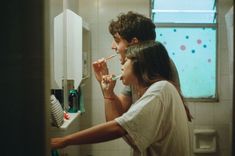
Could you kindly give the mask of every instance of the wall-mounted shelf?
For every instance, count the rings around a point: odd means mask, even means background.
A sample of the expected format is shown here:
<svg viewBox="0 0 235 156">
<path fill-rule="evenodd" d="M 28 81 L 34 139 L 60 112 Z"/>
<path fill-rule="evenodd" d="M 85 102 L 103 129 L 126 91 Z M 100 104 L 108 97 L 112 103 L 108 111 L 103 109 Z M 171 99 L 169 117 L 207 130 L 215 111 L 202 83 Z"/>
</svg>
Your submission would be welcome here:
<svg viewBox="0 0 235 156">
<path fill-rule="evenodd" d="M 65 136 L 69 134 L 75 133 L 75 132 L 79 131 L 79 124 L 80 120 L 79 120 L 81 113 L 79 112 L 75 113 L 69 113 L 70 117 L 70 119 L 69 120 L 65 120 L 63 124 L 60 128 L 55 127 L 51 127 L 51 129 L 50 133 L 51 137 L 60 137 Z M 79 146 L 68 146 L 68 147 L 61 149 L 58 150 L 59 154 L 59 155 L 70 156 L 78 156 L 80 152 Z"/>
<path fill-rule="evenodd" d="M 51 127 L 53 132 L 61 133 L 62 132 L 66 131 L 70 129 L 76 129 L 76 127 L 78 131 L 78 128 L 76 122 L 79 118 L 79 117 L 81 114 L 81 112 L 79 111 L 76 113 L 68 113 L 68 114 L 70 118 L 67 120 L 68 119 L 64 119 L 64 122 L 62 126 L 58 128 L 53 126 Z M 75 124 L 75 128 L 74 126 Z"/>
</svg>

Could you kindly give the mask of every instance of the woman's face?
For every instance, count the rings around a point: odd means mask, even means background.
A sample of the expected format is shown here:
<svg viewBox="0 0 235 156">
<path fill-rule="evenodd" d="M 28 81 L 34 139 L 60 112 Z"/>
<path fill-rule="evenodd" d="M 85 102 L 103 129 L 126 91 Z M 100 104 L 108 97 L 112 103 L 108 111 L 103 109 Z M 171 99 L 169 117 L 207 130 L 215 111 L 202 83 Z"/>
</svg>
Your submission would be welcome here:
<svg viewBox="0 0 235 156">
<path fill-rule="evenodd" d="M 127 40 L 123 39 L 117 32 L 114 36 L 114 39 L 112 43 L 112 49 L 115 50 L 119 55 L 120 53 L 120 61 L 122 65 L 124 64 L 126 55 L 126 50 L 128 46 L 128 44 Z"/>
<path fill-rule="evenodd" d="M 137 84 L 137 80 L 133 72 L 133 68 L 132 61 L 130 59 L 126 58 L 125 57 L 124 64 L 123 64 L 121 69 L 122 71 L 122 77 L 121 79 L 123 84 L 126 85 L 135 85 Z"/>
</svg>

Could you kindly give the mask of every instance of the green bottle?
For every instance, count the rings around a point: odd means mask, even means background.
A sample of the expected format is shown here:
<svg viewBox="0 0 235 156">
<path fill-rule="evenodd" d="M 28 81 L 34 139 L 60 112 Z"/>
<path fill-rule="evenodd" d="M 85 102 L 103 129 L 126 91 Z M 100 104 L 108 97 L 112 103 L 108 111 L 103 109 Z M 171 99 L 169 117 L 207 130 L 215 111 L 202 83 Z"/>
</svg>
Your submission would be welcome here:
<svg viewBox="0 0 235 156">
<path fill-rule="evenodd" d="M 72 88 L 69 92 L 69 107 L 70 105 L 69 111 L 70 113 L 74 113 L 78 111 L 79 107 L 78 108 L 79 105 L 78 94 L 77 90 L 73 89 Z"/>
</svg>

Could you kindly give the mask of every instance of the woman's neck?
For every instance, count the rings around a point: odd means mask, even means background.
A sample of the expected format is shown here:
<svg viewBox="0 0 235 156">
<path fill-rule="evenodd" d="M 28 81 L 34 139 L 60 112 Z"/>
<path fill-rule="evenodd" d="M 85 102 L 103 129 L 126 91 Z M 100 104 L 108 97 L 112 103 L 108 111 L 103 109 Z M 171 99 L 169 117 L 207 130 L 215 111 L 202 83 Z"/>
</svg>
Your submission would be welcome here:
<svg viewBox="0 0 235 156">
<path fill-rule="evenodd" d="M 136 88 L 137 93 L 138 97 L 139 98 L 145 93 L 148 88 L 147 86 L 137 85 Z"/>
</svg>

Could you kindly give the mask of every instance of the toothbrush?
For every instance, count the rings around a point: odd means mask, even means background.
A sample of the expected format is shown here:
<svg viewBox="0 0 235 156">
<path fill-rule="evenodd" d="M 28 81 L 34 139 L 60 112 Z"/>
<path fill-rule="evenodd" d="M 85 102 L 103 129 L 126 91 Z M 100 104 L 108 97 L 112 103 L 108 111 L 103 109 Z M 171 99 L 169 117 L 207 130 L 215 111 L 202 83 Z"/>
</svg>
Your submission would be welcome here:
<svg viewBox="0 0 235 156">
<path fill-rule="evenodd" d="M 111 78 L 113 79 L 111 80 L 115 80 L 114 81 L 120 78 L 121 78 L 122 74 L 120 74 Z"/>
<path fill-rule="evenodd" d="M 118 55 L 119 54 L 112 54 L 114 55 L 109 56 L 106 58 L 105 59 L 106 61 Z"/>
<path fill-rule="evenodd" d="M 120 75 L 114 76 L 113 75 L 112 80 L 115 81 L 121 77 L 122 75 L 123 74 L 118 74 Z M 102 87 L 107 89 L 108 88 L 108 84 L 104 83 L 102 83 Z"/>
<path fill-rule="evenodd" d="M 111 59 L 119 54 L 114 54 L 112 55 L 111 55 L 105 58 L 100 59 L 96 61 L 93 62 L 95 63 L 93 64 L 98 63 L 102 61 L 106 61 L 105 62 L 110 59 Z"/>
</svg>

